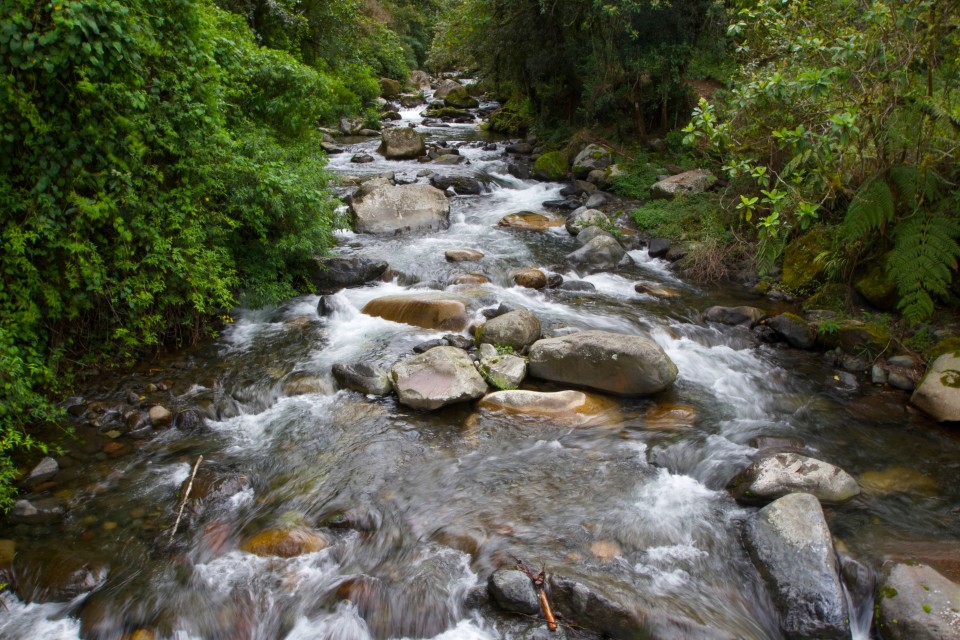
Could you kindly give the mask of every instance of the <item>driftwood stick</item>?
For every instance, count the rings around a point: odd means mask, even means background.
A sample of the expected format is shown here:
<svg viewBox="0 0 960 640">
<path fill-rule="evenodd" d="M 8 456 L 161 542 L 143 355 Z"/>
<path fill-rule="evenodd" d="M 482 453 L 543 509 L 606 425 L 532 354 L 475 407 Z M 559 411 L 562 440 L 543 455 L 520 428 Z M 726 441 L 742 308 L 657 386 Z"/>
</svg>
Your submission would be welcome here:
<svg viewBox="0 0 960 640">
<path fill-rule="evenodd" d="M 171 543 L 177 531 L 187 501 L 191 492 L 195 476 L 199 466 L 203 459 L 203 455 L 200 455 L 197 460 L 193 468 L 188 485 L 180 503 L 178 514 L 173 528 L 170 535 Z"/>
<path fill-rule="evenodd" d="M 549 631 L 553 632 L 558 629 L 558 624 L 553 613 L 545 588 L 546 576 L 545 567 L 541 567 L 540 573 L 536 573 L 525 565 L 519 558 L 513 557 L 516 561 L 516 568 L 526 574 L 531 581 L 536 593 L 542 611 L 547 622 L 547 627 Z"/>
</svg>

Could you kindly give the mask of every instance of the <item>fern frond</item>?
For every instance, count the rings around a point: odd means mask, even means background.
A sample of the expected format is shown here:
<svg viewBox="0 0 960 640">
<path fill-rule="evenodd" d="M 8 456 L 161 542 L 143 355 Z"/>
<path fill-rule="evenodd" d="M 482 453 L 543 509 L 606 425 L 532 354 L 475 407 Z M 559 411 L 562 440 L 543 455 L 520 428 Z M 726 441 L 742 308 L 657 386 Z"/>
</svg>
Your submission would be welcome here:
<svg viewBox="0 0 960 640">
<path fill-rule="evenodd" d="M 930 97 L 924 97 L 917 100 L 917 106 L 921 112 L 938 122 L 942 122 L 951 125 L 954 130 L 960 132 L 960 114 L 955 113 L 946 106 L 942 104 Z"/>
<path fill-rule="evenodd" d="M 931 169 L 922 171 L 914 165 L 898 165 L 890 168 L 888 172 L 888 182 L 894 190 L 898 201 L 901 205 L 901 212 L 912 213 L 922 204 L 935 202 L 942 197 L 946 181 L 936 172 Z"/>
<path fill-rule="evenodd" d="M 895 212 L 893 193 L 882 175 L 876 174 L 865 181 L 853 198 L 848 207 L 843 224 L 846 238 L 850 242 L 859 241 L 872 232 L 881 229 L 892 220 Z"/>
<path fill-rule="evenodd" d="M 764 234 L 760 234 L 754 259 L 759 275 L 766 275 L 774 266 L 786 247 L 787 233 L 779 237 L 774 237 Z"/>
<path fill-rule="evenodd" d="M 887 273 L 896 284 L 901 300 L 898 306 L 908 321 L 914 323 L 925 320 L 931 316 L 934 310 L 933 296 L 943 296 L 947 294 L 960 256 L 960 222 L 947 216 L 927 211 L 918 214 L 901 222 L 894 231 L 895 246 L 888 256 Z"/>
</svg>

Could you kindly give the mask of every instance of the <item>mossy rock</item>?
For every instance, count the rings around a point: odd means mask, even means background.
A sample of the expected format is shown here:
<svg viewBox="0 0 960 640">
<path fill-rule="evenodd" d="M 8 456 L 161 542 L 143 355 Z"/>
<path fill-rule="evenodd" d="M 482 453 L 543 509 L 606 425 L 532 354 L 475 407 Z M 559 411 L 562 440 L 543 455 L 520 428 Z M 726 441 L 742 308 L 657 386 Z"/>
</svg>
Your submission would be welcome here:
<svg viewBox="0 0 960 640">
<path fill-rule="evenodd" d="M 841 312 L 845 310 L 847 290 L 844 285 L 837 283 L 827 283 L 814 294 L 805 300 L 802 306 L 805 311 L 814 310 L 827 310 Z"/>
<path fill-rule="evenodd" d="M 425 111 L 425 116 L 433 118 L 473 118 L 472 114 L 468 111 L 462 109 L 450 107 L 431 107 Z"/>
<path fill-rule="evenodd" d="M 444 97 L 444 101 L 447 106 L 462 109 L 478 108 L 479 104 L 478 100 L 471 96 L 466 88 L 461 86 L 452 90 Z"/>
<path fill-rule="evenodd" d="M 943 354 L 952 353 L 960 357 L 960 337 L 951 337 L 943 340 L 924 352 L 925 358 L 932 361 Z"/>
<path fill-rule="evenodd" d="M 884 266 L 886 262 L 886 255 L 884 258 L 871 262 L 857 276 L 854 282 L 855 289 L 873 306 L 884 311 L 894 311 L 900 299 L 895 283 L 887 276 Z"/>
<path fill-rule="evenodd" d="M 508 104 L 492 112 L 488 117 L 488 130 L 503 133 L 510 135 L 522 135 L 526 133 L 531 126 L 531 122 L 530 118 L 516 108 L 510 102 Z"/>
<path fill-rule="evenodd" d="M 817 256 L 831 248 L 831 241 L 828 231 L 822 227 L 817 227 L 806 234 L 790 242 L 786 248 L 781 279 L 781 285 L 790 292 L 801 293 L 814 290 L 819 283 L 823 281 L 825 274 L 825 266 L 815 261 Z"/>
<path fill-rule="evenodd" d="M 875 323 L 865 323 L 855 320 L 844 320 L 839 323 L 839 328 L 828 332 L 818 333 L 817 338 L 818 346 L 828 349 L 840 348 L 846 353 L 854 355 L 864 355 L 870 357 L 874 357 L 882 352 L 888 345 L 891 338 L 889 330 L 883 325 Z"/>
<path fill-rule="evenodd" d="M 547 181 L 561 181 L 568 175 L 568 158 L 561 152 L 553 151 L 541 155 L 535 162 L 533 168 L 533 174 L 535 178 Z"/>
</svg>

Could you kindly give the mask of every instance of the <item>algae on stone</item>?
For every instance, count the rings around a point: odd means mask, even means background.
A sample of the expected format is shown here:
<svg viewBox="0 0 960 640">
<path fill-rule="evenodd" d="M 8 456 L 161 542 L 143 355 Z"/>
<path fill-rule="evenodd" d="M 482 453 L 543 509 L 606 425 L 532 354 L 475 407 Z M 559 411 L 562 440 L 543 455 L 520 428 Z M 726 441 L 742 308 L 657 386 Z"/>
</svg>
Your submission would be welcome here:
<svg viewBox="0 0 960 640">
<path fill-rule="evenodd" d="M 800 293 L 812 290 L 824 278 L 826 269 L 824 265 L 815 260 L 817 256 L 830 249 L 831 240 L 826 229 L 817 227 L 806 234 L 790 242 L 786 248 L 781 279 L 781 285 L 786 289 L 795 293 Z"/>
</svg>

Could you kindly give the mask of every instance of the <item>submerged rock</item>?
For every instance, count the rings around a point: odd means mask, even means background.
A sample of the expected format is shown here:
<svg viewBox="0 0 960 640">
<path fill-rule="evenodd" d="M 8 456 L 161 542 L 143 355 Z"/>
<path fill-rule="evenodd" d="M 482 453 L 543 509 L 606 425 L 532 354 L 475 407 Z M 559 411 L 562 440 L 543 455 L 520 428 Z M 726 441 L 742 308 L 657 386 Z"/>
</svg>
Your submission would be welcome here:
<svg viewBox="0 0 960 640">
<path fill-rule="evenodd" d="M 754 562 L 768 584 L 775 603 L 781 614 L 781 627 L 788 638 L 800 640 L 847 640 L 850 636 L 847 607 L 839 576 L 835 550 L 819 501 L 814 496 L 804 493 L 793 493 L 779 499 L 763 508 L 748 521 L 745 530 L 744 542 Z"/>
<path fill-rule="evenodd" d="M 543 392 L 527 390 L 496 391 L 487 395 L 478 403 L 478 407 L 493 411 L 502 411 L 536 417 L 544 417 L 580 426 L 618 423 L 622 418 L 617 403 L 603 396 L 572 390 L 553 392 Z"/>
<path fill-rule="evenodd" d="M 451 404 L 473 400 L 482 397 L 486 392 L 487 386 L 466 352 L 454 347 L 436 347 L 424 353 L 400 362 L 391 369 L 390 377 L 398 396 L 400 403 L 418 409 L 432 410 Z"/>
<path fill-rule="evenodd" d="M 480 261 L 485 254 L 478 250 L 463 248 L 465 249 L 452 249 L 445 252 L 445 259 L 449 262 Z"/>
<path fill-rule="evenodd" d="M 939 422 L 952 421 L 960 421 L 960 355 L 956 353 L 952 352 L 940 356 L 932 364 L 911 397 L 911 403 L 919 408 Z"/>
<path fill-rule="evenodd" d="M 759 322 L 766 316 L 766 312 L 759 308 L 747 306 L 729 307 L 715 306 L 708 309 L 706 313 L 706 317 L 708 321 L 731 325 L 742 325 L 751 327 Z"/>
<path fill-rule="evenodd" d="M 259 556 L 274 556 L 288 558 L 320 551 L 327 547 L 328 543 L 325 537 L 305 527 L 277 527 L 268 529 L 245 541 L 241 546 L 241 550 Z"/>
<path fill-rule="evenodd" d="M 877 628 L 883 639 L 890 640 L 940 640 L 960 638 L 960 586 L 926 565 L 896 564 L 890 569 L 879 590 Z"/>
<path fill-rule="evenodd" d="M 831 464 L 795 453 L 785 452 L 766 457 L 752 464 L 734 478 L 729 486 L 731 492 L 737 500 L 751 503 L 771 501 L 791 493 L 802 492 L 812 494 L 823 503 L 834 504 L 843 502 L 859 494 L 860 488 L 855 479 L 843 470 Z"/>
<path fill-rule="evenodd" d="M 649 429 L 664 431 L 680 431 L 692 428 L 696 423 L 698 414 L 696 408 L 692 406 L 667 403 L 668 404 L 657 405 L 647 410 L 644 415 L 644 425 Z"/>
<path fill-rule="evenodd" d="M 537 341 L 530 349 L 529 368 L 531 375 L 543 379 L 588 387 L 621 395 L 650 395 L 670 387 L 677 377 L 677 367 L 657 343 L 648 338 L 595 330 Z"/>
<path fill-rule="evenodd" d="M 461 331 L 468 325 L 468 319 L 465 305 L 461 300 L 442 294 L 425 293 L 420 294 L 383 296 L 370 301 L 363 307 L 362 313 L 393 321 L 431 329 L 439 329 L 455 331 Z"/>
<path fill-rule="evenodd" d="M 545 231 L 557 227 L 563 226 L 565 222 L 563 218 L 555 215 L 548 215 L 526 211 L 516 212 L 505 216 L 498 222 L 498 226 L 531 231 Z"/>
<path fill-rule="evenodd" d="M 351 204 L 354 230 L 358 233 L 395 233 L 400 231 L 424 228 L 447 228 L 450 210 L 449 201 L 443 192 L 429 185 L 421 184 L 407 185 L 380 185 L 372 189 L 361 198 L 355 197 Z"/>
<path fill-rule="evenodd" d="M 676 298 L 680 297 L 680 293 L 676 290 L 658 286 L 648 283 L 641 283 L 635 283 L 634 290 L 638 293 L 648 295 L 658 298 Z"/>
<path fill-rule="evenodd" d="M 26 603 L 41 602 L 57 602 L 70 600 L 79 595 L 93 590 L 102 585 L 107 579 L 108 567 L 101 559 L 83 556 L 82 552 L 61 548 L 27 548 L 19 549 L 13 561 L 14 586 L 18 597 Z"/>
<path fill-rule="evenodd" d="M 503 314 L 491 319 L 483 326 L 478 339 L 480 343 L 505 346 L 521 351 L 541 338 L 541 324 L 535 315 L 524 309 L 519 309 Z"/>
<path fill-rule="evenodd" d="M 389 394 L 392 390 L 392 386 L 386 371 L 373 364 L 365 362 L 359 362 L 350 364 L 340 363 L 333 365 L 332 370 L 333 377 L 341 387 L 370 395 L 383 396 Z"/>
</svg>

